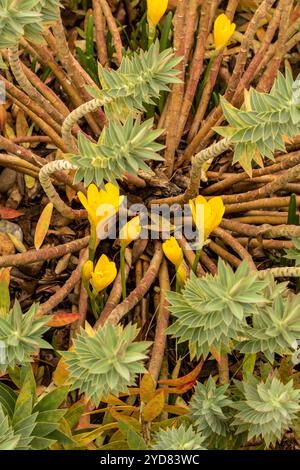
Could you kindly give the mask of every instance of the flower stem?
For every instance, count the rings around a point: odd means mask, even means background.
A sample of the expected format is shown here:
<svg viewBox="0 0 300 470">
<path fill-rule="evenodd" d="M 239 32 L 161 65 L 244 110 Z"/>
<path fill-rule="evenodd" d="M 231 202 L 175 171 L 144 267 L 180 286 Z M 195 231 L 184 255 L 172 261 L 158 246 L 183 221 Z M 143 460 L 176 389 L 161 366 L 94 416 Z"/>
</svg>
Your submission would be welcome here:
<svg viewBox="0 0 300 470">
<path fill-rule="evenodd" d="M 91 290 L 88 282 L 85 282 L 84 285 L 89 297 L 92 310 L 93 313 L 96 320 L 99 318 L 99 311 L 94 293 Z"/>
<path fill-rule="evenodd" d="M 176 277 L 175 290 L 178 294 L 179 293 L 181 292 L 182 284 L 183 286 L 182 279 L 180 277 L 180 276 L 177 271 L 176 273 Z"/>
<path fill-rule="evenodd" d="M 192 271 L 195 273 L 193 274 L 197 274 L 197 269 L 201 254 L 202 250 L 203 249 L 200 249 L 196 251 L 196 255 L 192 266 Z"/>
<path fill-rule="evenodd" d="M 125 265 L 125 251 L 126 247 L 125 246 L 121 246 L 120 257 L 120 270 L 121 276 L 122 294 L 123 300 L 127 299 L 126 298 L 126 284 Z"/>
<path fill-rule="evenodd" d="M 96 227 L 91 226 L 91 233 L 89 245 L 89 258 L 93 263 L 94 259 L 97 242 L 96 231 Z"/>
<path fill-rule="evenodd" d="M 148 47 L 150 48 L 154 41 L 156 36 L 156 27 L 152 25 L 149 22 L 148 42 Z"/>
</svg>

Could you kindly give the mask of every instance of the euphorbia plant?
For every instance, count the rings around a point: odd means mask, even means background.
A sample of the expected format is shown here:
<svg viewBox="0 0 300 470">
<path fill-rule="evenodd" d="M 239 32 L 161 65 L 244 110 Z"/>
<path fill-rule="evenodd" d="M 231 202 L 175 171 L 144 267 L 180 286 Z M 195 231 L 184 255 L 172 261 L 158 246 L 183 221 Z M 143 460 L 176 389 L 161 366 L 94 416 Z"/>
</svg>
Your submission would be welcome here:
<svg viewBox="0 0 300 470">
<path fill-rule="evenodd" d="M 19 44 L 22 39 L 37 44 L 43 44 L 45 41 L 43 37 L 44 29 L 49 27 L 57 21 L 59 17 L 61 4 L 59 0 L 0 0 L 0 50 L 8 47 L 10 67 L 17 81 L 24 91 L 41 105 L 50 109 L 51 105 L 32 85 L 24 73 L 19 57 Z"/>
<path fill-rule="evenodd" d="M 140 168 L 145 171 L 149 170 L 145 160 L 161 160 L 162 158 L 158 153 L 164 147 L 154 141 L 161 135 L 162 130 L 152 130 L 153 119 L 141 122 L 140 115 L 144 108 L 144 103 L 152 104 L 154 99 L 159 97 L 161 92 L 169 90 L 169 85 L 178 82 L 176 66 L 181 59 L 174 56 L 170 49 L 159 53 L 159 44 L 157 41 L 148 51 L 124 57 L 118 70 L 107 70 L 99 66 L 99 74 L 102 90 L 88 87 L 89 92 L 94 98 L 73 111 L 65 120 L 62 129 L 63 138 L 72 153 L 67 160 L 60 160 L 49 163 L 40 170 L 40 181 L 49 198 L 57 209 L 68 217 L 73 217 L 68 206 L 62 204 L 51 183 L 50 176 L 53 172 L 63 170 L 76 170 L 75 183 L 84 180 L 85 186 L 94 181 L 99 187 L 105 180 L 115 184 L 117 178 L 122 178 L 126 172 L 135 175 Z M 80 132 L 78 138 L 79 153 L 73 139 L 72 132 L 73 127 L 80 118 L 103 106 L 109 120 L 108 126 L 103 130 L 98 143 L 93 143 Z M 138 116 L 134 121 L 133 114 Z"/>
</svg>

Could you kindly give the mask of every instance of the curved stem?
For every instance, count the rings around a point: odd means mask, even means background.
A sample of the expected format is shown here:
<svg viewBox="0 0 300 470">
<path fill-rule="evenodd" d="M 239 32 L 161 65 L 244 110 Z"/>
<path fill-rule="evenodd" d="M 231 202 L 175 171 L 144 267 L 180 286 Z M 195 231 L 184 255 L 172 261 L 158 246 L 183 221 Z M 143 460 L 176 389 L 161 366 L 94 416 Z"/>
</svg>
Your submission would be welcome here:
<svg viewBox="0 0 300 470">
<path fill-rule="evenodd" d="M 88 102 L 83 104 L 70 113 L 68 117 L 64 120 L 62 128 L 62 136 L 69 150 L 77 152 L 77 149 L 74 143 L 72 136 L 72 127 L 76 124 L 78 120 L 85 116 L 85 115 L 94 111 L 98 108 L 111 101 L 108 99 L 103 97 L 102 99 L 94 99 Z"/>
<path fill-rule="evenodd" d="M 259 279 L 263 279 L 270 273 L 275 277 L 300 277 L 300 267 L 279 267 L 277 268 L 272 268 L 264 270 L 258 271 L 258 277 Z"/>
<path fill-rule="evenodd" d="M 199 188 L 201 179 L 201 170 L 203 163 L 220 155 L 224 152 L 230 149 L 231 145 L 232 145 L 229 140 L 230 139 L 224 138 L 216 143 L 201 151 L 193 157 L 192 162 L 192 166 L 191 168 L 189 182 L 184 194 L 177 196 L 164 199 L 158 199 L 150 201 L 150 204 L 162 204 L 164 203 L 169 205 L 177 203 L 182 204 L 187 203 L 189 200 L 194 198 L 198 193 Z"/>
<path fill-rule="evenodd" d="M 50 178 L 53 173 L 58 172 L 65 170 L 76 170 L 77 166 L 71 163 L 66 160 L 57 160 L 51 162 L 47 164 L 40 170 L 39 177 L 40 183 L 49 199 L 53 204 L 56 209 L 65 217 L 72 219 L 80 218 L 85 216 L 85 211 L 80 210 L 78 211 L 74 210 L 64 203 L 56 191 L 52 183 Z"/>
<path fill-rule="evenodd" d="M 15 47 L 8 50 L 8 57 L 10 66 L 14 76 L 19 85 L 24 92 L 37 103 L 45 109 L 57 122 L 61 123 L 64 117 L 64 116 L 55 109 L 51 104 L 31 83 L 24 72 L 22 66 L 22 64 L 19 58 L 19 49 L 17 44 Z"/>
</svg>

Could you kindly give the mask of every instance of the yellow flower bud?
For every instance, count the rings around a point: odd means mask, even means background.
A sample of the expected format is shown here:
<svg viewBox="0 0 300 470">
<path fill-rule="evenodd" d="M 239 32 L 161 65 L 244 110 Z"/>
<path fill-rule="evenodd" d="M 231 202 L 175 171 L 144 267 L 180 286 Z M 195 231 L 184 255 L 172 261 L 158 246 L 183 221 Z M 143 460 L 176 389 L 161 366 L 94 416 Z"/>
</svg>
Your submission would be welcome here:
<svg viewBox="0 0 300 470">
<path fill-rule="evenodd" d="M 189 272 L 186 264 L 184 263 L 186 262 L 182 262 L 180 266 L 178 268 L 176 272 L 177 277 L 180 284 L 183 285 L 187 279 L 188 277 Z"/>
<path fill-rule="evenodd" d="M 152 27 L 155 27 L 159 22 L 165 13 L 168 5 L 168 0 L 147 0 L 147 15 L 148 21 Z"/>
<path fill-rule="evenodd" d="M 220 14 L 216 19 L 214 25 L 214 42 L 216 50 L 226 47 L 230 40 L 234 32 L 236 27 L 235 23 L 231 23 L 231 22 L 225 14 Z"/>
<path fill-rule="evenodd" d="M 173 236 L 169 238 L 171 239 L 165 241 L 162 245 L 163 251 L 165 255 L 172 263 L 175 267 L 177 270 L 183 261 L 183 252 L 176 239 Z"/>
<path fill-rule="evenodd" d="M 140 220 L 139 216 L 137 216 L 132 219 L 124 226 L 122 228 L 120 231 L 120 237 L 119 235 L 121 245 L 123 248 L 128 246 L 130 243 L 138 238 L 141 232 Z"/>
<path fill-rule="evenodd" d="M 93 264 L 91 260 L 89 260 L 83 265 L 82 272 L 82 277 L 84 281 L 88 281 L 91 279 L 93 272 Z"/>
</svg>

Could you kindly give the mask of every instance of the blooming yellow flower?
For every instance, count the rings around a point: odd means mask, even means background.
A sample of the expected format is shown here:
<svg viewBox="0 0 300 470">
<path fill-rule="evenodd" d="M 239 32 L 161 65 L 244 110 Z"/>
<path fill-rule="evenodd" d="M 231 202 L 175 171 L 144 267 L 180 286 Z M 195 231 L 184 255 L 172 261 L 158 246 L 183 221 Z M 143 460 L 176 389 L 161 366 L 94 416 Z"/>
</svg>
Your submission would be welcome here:
<svg viewBox="0 0 300 470">
<path fill-rule="evenodd" d="M 139 216 L 137 216 L 132 219 L 125 225 L 121 228 L 120 233 L 120 237 L 119 235 L 121 245 L 123 248 L 128 246 L 132 241 L 136 240 L 139 236 L 141 231 L 140 220 Z"/>
<path fill-rule="evenodd" d="M 112 260 L 111 262 L 106 255 L 102 254 L 95 267 L 91 275 L 90 281 L 92 286 L 97 293 L 101 292 L 113 282 L 116 277 L 117 273 L 117 269 L 115 264 Z"/>
<path fill-rule="evenodd" d="M 194 201 L 190 200 L 189 203 L 191 209 L 193 220 L 199 231 L 203 230 L 204 234 L 204 241 L 207 239 L 212 231 L 219 226 L 225 211 L 225 209 L 222 198 L 220 196 L 214 197 L 207 201 L 203 196 L 199 195 Z M 203 206 L 203 219 L 202 221 L 201 212 L 197 210 L 199 205 Z"/>
<path fill-rule="evenodd" d="M 119 188 L 111 183 L 107 183 L 105 186 L 105 189 L 98 190 L 97 186 L 93 183 L 88 186 L 87 192 L 87 198 L 82 192 L 78 192 L 78 197 L 80 201 L 87 211 L 89 219 L 91 225 L 96 229 L 98 223 L 110 217 L 118 211 L 120 205 L 123 201 L 124 197 L 119 195 Z"/>
<path fill-rule="evenodd" d="M 173 236 L 169 238 L 171 239 L 165 241 L 162 245 L 163 251 L 165 255 L 172 263 L 175 267 L 177 270 L 183 261 L 183 252 L 176 239 Z"/>
<path fill-rule="evenodd" d="M 159 22 L 165 13 L 168 5 L 168 0 L 147 0 L 147 15 L 148 21 L 152 27 L 155 27 Z"/>
<path fill-rule="evenodd" d="M 220 14 L 216 19 L 214 25 L 214 41 L 215 47 L 216 49 L 220 49 L 227 46 L 234 32 L 236 27 L 235 23 L 231 23 L 231 22 L 225 14 Z"/>
</svg>

